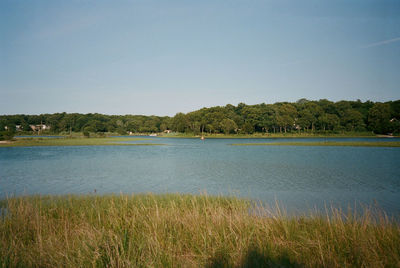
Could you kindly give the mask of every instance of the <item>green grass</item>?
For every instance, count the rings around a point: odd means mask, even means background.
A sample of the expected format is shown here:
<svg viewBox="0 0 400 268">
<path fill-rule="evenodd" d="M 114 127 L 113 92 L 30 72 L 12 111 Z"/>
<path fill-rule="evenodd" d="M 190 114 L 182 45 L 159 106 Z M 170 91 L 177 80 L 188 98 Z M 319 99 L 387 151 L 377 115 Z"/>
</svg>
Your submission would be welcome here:
<svg viewBox="0 0 400 268">
<path fill-rule="evenodd" d="M 237 146 L 342 146 L 365 147 L 400 147 L 400 142 L 341 142 L 331 141 L 327 141 L 325 142 L 282 142 L 260 143 L 242 143 L 232 144 L 230 145 Z"/>
<path fill-rule="evenodd" d="M 360 215 L 344 214 L 334 209 L 327 215 L 317 215 L 289 217 L 277 209 L 265 216 L 255 213 L 249 213 L 251 202 L 233 197 L 219 197 L 184 195 L 138 195 L 98 196 L 94 195 L 78 196 L 41 196 L 10 198 L 0 204 L 6 208 L 6 213 L 0 216 L 0 267 L 400 267 L 400 225 L 384 215 L 365 209 Z"/>
<path fill-rule="evenodd" d="M 18 138 L 8 143 L 1 143 L 0 147 L 16 147 L 39 146 L 86 146 L 113 145 L 124 146 L 147 145 L 160 145 L 162 144 L 148 143 L 122 143 L 128 141 L 138 141 L 149 140 L 142 138 Z"/>
</svg>

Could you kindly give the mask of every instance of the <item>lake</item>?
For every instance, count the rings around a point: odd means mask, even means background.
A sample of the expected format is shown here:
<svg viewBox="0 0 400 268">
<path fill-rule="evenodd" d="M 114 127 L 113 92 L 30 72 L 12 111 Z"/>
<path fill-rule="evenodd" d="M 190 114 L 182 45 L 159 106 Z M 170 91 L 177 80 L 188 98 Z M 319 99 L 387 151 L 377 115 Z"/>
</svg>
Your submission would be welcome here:
<svg viewBox="0 0 400 268">
<path fill-rule="evenodd" d="M 0 198 L 9 195 L 40 194 L 66 194 L 105 193 L 141 193 L 145 192 L 162 193 L 199 193 L 235 195 L 265 202 L 272 203 L 276 200 L 290 212 L 304 212 L 315 207 L 319 209 L 331 205 L 345 207 L 357 204 L 377 204 L 391 215 L 400 213 L 400 148 L 372 147 L 254 146 L 231 146 L 232 143 L 246 143 L 300 141 L 399 141 L 399 138 L 357 138 L 281 139 L 212 139 L 152 138 L 144 141 L 131 141 L 135 143 L 162 143 L 167 145 L 161 146 L 92 146 L 24 147 L 0 148 Z"/>
</svg>

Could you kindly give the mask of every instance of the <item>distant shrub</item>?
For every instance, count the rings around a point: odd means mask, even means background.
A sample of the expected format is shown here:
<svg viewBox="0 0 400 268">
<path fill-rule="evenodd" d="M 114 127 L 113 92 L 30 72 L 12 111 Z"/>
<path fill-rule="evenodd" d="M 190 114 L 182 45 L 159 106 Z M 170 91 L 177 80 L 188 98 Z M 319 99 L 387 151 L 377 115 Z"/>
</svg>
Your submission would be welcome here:
<svg viewBox="0 0 400 268">
<path fill-rule="evenodd" d="M 13 139 L 14 135 L 14 133 L 10 131 L 1 131 L 0 134 L 0 140 L 9 140 Z"/>
</svg>

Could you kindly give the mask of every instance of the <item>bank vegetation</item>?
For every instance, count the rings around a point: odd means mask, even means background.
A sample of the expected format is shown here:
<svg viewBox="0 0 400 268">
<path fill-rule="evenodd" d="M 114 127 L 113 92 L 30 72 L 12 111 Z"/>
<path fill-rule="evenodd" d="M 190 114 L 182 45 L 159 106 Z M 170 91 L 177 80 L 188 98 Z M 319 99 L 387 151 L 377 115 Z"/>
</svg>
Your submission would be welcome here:
<svg viewBox="0 0 400 268">
<path fill-rule="evenodd" d="M 303 216 L 287 216 L 279 207 L 269 208 L 259 206 L 255 208 L 251 202 L 233 197 L 219 197 L 172 194 L 160 195 L 145 194 L 141 195 L 119 195 L 99 196 L 95 195 L 41 196 L 8 198 L 1 203 L 0 232 L 0 267 L 400 267 L 400 228 L 398 222 L 388 217 L 378 210 L 367 208 L 352 213 L 348 212 L 344 213 L 337 209 L 328 209 L 326 214 L 319 214 Z"/>
<path fill-rule="evenodd" d="M 385 102 L 386 103 L 367 101 L 343 101 L 333 102 L 325 99 L 314 101 L 301 99 L 296 102 L 280 102 L 272 104 L 265 104 L 247 105 L 243 103 L 236 105 L 216 106 L 186 113 L 178 113 L 174 116 L 114 115 L 106 115 L 95 113 L 84 114 L 74 113 L 61 113 L 34 115 L 0 115 L 0 139 L 10 139 L 13 135 L 30 134 L 53 134 L 70 135 L 79 132 L 86 136 L 113 133 L 124 135 L 142 133 L 177 133 L 191 135 L 217 135 L 221 134 L 228 135 L 251 135 L 255 134 L 270 135 L 282 134 L 311 135 L 328 135 L 350 133 L 354 135 L 361 133 L 399 135 L 400 131 L 400 100 Z"/>
</svg>

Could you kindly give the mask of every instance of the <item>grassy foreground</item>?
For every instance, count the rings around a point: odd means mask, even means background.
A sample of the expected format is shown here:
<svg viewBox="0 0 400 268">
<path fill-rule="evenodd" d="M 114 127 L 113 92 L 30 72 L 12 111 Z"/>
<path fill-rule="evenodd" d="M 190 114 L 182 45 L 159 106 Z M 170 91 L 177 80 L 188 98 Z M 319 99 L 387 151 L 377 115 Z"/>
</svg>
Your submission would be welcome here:
<svg viewBox="0 0 400 268">
<path fill-rule="evenodd" d="M 281 142 L 259 143 L 242 143 L 232 144 L 230 145 L 237 146 L 342 146 L 365 147 L 400 147 L 400 142 L 341 142 L 328 141 L 324 142 Z"/>
<path fill-rule="evenodd" d="M 2 202 L 2 206 L 6 208 L 0 219 L 0 267 L 7 267 L 400 267 L 400 226 L 383 215 L 373 216 L 367 208 L 361 216 L 341 214 L 339 210 L 333 210 L 330 216 L 287 217 L 277 209 L 266 217 L 256 213 L 249 213 L 250 202 L 236 198 L 183 195 L 146 195 L 94 196 L 55 196 L 11 198 Z"/>
<path fill-rule="evenodd" d="M 128 141 L 136 141 L 149 140 L 144 138 L 119 138 L 109 137 L 107 138 L 18 138 L 12 141 L 5 143 L 0 144 L 0 147 L 17 147 L 40 146 L 90 146 L 95 145 L 99 146 L 110 145 L 128 146 L 143 145 L 160 145 L 162 144 L 148 143 L 122 143 Z"/>
</svg>

